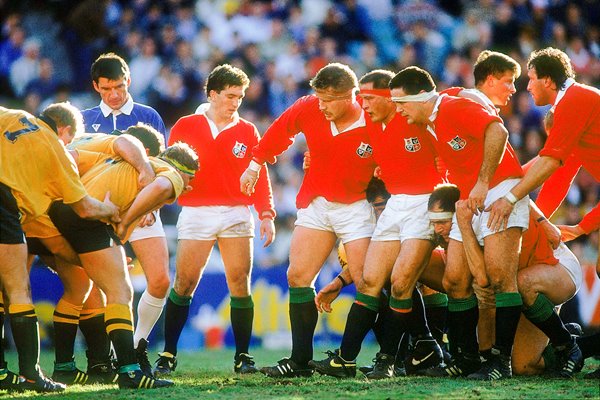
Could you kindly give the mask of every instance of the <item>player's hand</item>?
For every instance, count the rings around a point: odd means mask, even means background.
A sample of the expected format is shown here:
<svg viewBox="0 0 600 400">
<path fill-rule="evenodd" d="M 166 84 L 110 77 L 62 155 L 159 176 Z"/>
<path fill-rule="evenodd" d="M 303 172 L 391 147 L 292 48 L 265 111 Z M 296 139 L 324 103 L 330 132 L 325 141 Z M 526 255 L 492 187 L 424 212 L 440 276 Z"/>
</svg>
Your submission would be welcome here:
<svg viewBox="0 0 600 400">
<path fill-rule="evenodd" d="M 488 228 L 494 231 L 498 231 L 506 227 L 508 222 L 509 217 L 512 211 L 514 206 L 505 198 L 501 197 L 484 210 L 490 213 L 488 221 Z"/>
<path fill-rule="evenodd" d="M 145 227 L 152 226 L 156 221 L 156 215 L 155 217 L 154 213 L 150 213 L 143 216 L 138 224 L 139 227 Z"/>
<path fill-rule="evenodd" d="M 319 291 L 314 299 L 316 307 L 319 312 L 325 312 L 330 313 L 332 310 L 331 304 L 338 296 L 342 288 L 342 283 L 340 279 L 334 278 L 333 280 Z"/>
<path fill-rule="evenodd" d="M 302 169 L 305 171 L 309 169 L 310 167 L 311 159 L 309 150 L 308 152 L 307 150 L 304 154 Z"/>
<path fill-rule="evenodd" d="M 467 207 L 476 215 L 479 215 L 479 213 L 484 211 L 485 201 L 488 192 L 489 186 L 488 184 L 477 181 L 477 182 L 469 194 Z"/>
<path fill-rule="evenodd" d="M 240 189 L 243 194 L 250 196 L 254 193 L 256 184 L 259 176 L 259 171 L 254 171 L 249 168 L 247 168 L 241 176 L 240 179 Z"/>
<path fill-rule="evenodd" d="M 579 225 L 558 225 L 559 230 L 560 228 L 561 233 L 561 237 L 564 242 L 566 242 L 571 241 L 586 233 L 582 229 Z"/>
<path fill-rule="evenodd" d="M 128 231 L 129 225 L 122 222 L 121 222 L 116 225 L 116 227 L 115 232 L 119 238 L 122 242 L 124 241 Z"/>
<path fill-rule="evenodd" d="M 561 230 L 555 225 L 546 219 L 539 223 L 540 227 L 546 234 L 548 241 L 551 245 L 553 249 L 557 249 L 561 241 Z"/>
<path fill-rule="evenodd" d="M 108 212 L 107 221 L 103 221 L 106 222 L 119 223 L 121 220 L 119 213 L 119 209 L 110 199 L 110 191 L 108 191 L 105 196 L 103 203 L 107 208 Z"/>
<path fill-rule="evenodd" d="M 274 222 L 271 218 L 264 218 L 260 224 L 260 239 L 265 241 L 263 247 L 268 247 L 275 239 L 276 233 L 275 229 Z"/>
<path fill-rule="evenodd" d="M 131 257 L 127 256 L 126 257 L 126 262 L 127 268 L 128 270 L 132 270 L 134 268 L 133 259 Z"/>
<path fill-rule="evenodd" d="M 156 176 L 154 171 L 151 167 L 149 163 L 147 163 L 146 168 L 145 168 L 139 173 L 138 180 L 138 189 L 140 190 L 147 186 L 148 185 L 153 182 Z"/>
<path fill-rule="evenodd" d="M 457 222 L 460 228 L 465 227 L 472 229 L 472 221 L 474 213 L 468 206 L 468 200 L 458 200 L 455 206 L 456 210 L 456 214 Z"/>
</svg>

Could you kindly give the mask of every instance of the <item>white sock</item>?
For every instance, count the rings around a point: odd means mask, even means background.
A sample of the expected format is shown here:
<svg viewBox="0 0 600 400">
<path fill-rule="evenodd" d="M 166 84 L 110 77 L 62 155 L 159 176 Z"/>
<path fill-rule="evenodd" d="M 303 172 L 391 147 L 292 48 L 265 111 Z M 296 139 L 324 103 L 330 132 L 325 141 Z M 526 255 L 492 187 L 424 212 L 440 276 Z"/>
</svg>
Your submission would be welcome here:
<svg viewBox="0 0 600 400">
<path fill-rule="evenodd" d="M 138 304 L 137 311 L 138 319 L 134 334 L 134 345 L 136 348 L 140 339 L 147 339 L 150 333 L 160 316 L 163 310 L 163 308 L 166 302 L 166 298 L 156 298 L 149 294 L 147 290 L 145 290 L 142 295 Z"/>
</svg>

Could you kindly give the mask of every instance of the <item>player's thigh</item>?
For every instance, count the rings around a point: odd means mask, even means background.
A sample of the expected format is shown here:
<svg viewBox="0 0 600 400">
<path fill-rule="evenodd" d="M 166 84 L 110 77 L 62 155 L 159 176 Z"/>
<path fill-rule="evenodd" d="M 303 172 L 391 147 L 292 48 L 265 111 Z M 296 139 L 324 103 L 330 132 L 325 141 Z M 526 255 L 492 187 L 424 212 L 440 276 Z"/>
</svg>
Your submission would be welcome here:
<svg viewBox="0 0 600 400">
<path fill-rule="evenodd" d="M 442 282 L 446 266 L 445 257 L 442 250 L 434 250 L 431 254 L 431 256 L 427 265 L 423 270 L 419 278 L 419 282 L 423 283 L 432 292 L 436 291 L 439 292 L 445 292 Z M 429 291 L 425 291 L 422 295 L 431 294 Z"/>
<path fill-rule="evenodd" d="M 443 279 L 443 285 L 446 292 L 449 296 L 456 298 L 466 298 L 472 294 L 472 287 L 471 289 L 472 277 L 467 262 L 462 242 L 452 239 L 451 238 L 448 245 L 446 266 Z"/>
<path fill-rule="evenodd" d="M 539 293 L 542 293 L 556 305 L 564 303 L 568 300 L 575 294 L 576 290 L 575 284 L 566 269 L 559 264 L 554 265 L 538 264 L 522 269 L 518 271 L 518 281 L 519 291 L 522 295 L 524 301 L 527 306 L 531 306 Z"/>
<path fill-rule="evenodd" d="M 319 230 L 296 225 L 292 234 L 290 249 L 290 264 L 287 273 L 288 283 L 290 287 L 308 287 L 312 286 L 317 275 L 330 254 L 336 242 L 337 238 L 335 234 L 331 231 Z"/>
<path fill-rule="evenodd" d="M 26 267 L 27 257 L 27 246 L 24 244 L 0 244 L 0 260 L 2 260 L 0 267 L 0 281 L 2 282 L 4 290 L 10 298 L 12 304 L 32 304 L 30 292 L 29 278 Z"/>
<path fill-rule="evenodd" d="M 55 236 L 46 238 L 40 238 L 41 243 L 53 254 L 68 263 L 76 265 L 80 265 L 80 261 L 78 255 L 72 247 L 62 235 Z"/>
<path fill-rule="evenodd" d="M 405 299 L 410 297 L 418 279 L 421 273 L 428 263 L 432 248 L 432 244 L 429 240 L 417 239 L 409 239 L 402 242 L 399 255 L 395 262 L 391 277 L 392 289 L 392 295 L 397 298 Z"/>
<path fill-rule="evenodd" d="M 114 246 L 100 250 L 79 254 L 83 267 L 88 275 L 106 295 L 108 303 L 131 304 L 133 294 L 125 257 L 125 253 L 122 246 Z"/>
<path fill-rule="evenodd" d="M 364 237 L 343 243 L 346 252 L 349 272 L 350 271 L 353 281 L 359 281 L 363 275 L 364 266 L 370 243 L 370 238 Z"/>
<path fill-rule="evenodd" d="M 97 285 L 93 283 L 89 294 L 84 304 L 84 309 L 100 309 L 106 307 L 106 298 L 103 292 L 99 289 Z"/>
<path fill-rule="evenodd" d="M 139 261 L 148 281 L 150 281 L 155 277 L 168 276 L 168 263 L 169 259 L 167 242 L 165 237 L 150 237 L 130 242 L 130 243 L 135 254 Z"/>
<path fill-rule="evenodd" d="M 239 237 L 235 238 L 219 238 L 218 241 L 219 248 L 224 265 L 227 283 L 229 288 L 230 294 L 235 297 L 244 297 L 250 295 L 250 278 L 252 266 L 252 243 L 253 239 L 250 237 Z"/>
<path fill-rule="evenodd" d="M 400 251 L 400 240 L 392 241 L 371 241 L 366 254 L 365 263 L 362 275 L 362 279 L 358 280 L 357 289 L 361 293 L 373 296 L 378 296 L 380 292 L 390 277 L 396 259 Z"/>
<path fill-rule="evenodd" d="M 184 296 L 191 296 L 195 290 L 205 267 L 211 254 L 215 240 L 197 240 L 179 239 L 176 254 L 176 273 L 174 287 L 177 294 Z"/>
<path fill-rule="evenodd" d="M 534 375 L 542 373 L 544 365 L 542 354 L 548 343 L 548 338 L 536 327 L 521 314 L 515 338 L 512 355 L 512 360 L 513 372 L 518 375 Z"/>
<path fill-rule="evenodd" d="M 517 287 L 517 271 L 521 240 L 521 228 L 515 227 L 484 237 L 484 258 L 486 271 L 491 284 L 496 291 L 516 291 Z"/>
</svg>

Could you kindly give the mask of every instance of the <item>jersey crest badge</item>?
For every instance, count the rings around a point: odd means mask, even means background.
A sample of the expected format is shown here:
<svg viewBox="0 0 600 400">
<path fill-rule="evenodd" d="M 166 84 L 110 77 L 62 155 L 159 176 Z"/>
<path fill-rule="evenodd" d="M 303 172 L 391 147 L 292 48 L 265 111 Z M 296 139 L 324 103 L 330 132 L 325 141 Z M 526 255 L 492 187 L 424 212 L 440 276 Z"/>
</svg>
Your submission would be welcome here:
<svg viewBox="0 0 600 400">
<path fill-rule="evenodd" d="M 373 150 L 371 146 L 367 143 L 361 142 L 361 143 L 357 149 L 356 152 L 360 158 L 368 158 L 372 156 Z"/>
<path fill-rule="evenodd" d="M 405 148 L 408 152 L 416 152 L 420 150 L 421 148 L 421 143 L 420 143 L 418 138 L 416 137 L 412 137 L 410 138 L 404 138 Z"/>
<path fill-rule="evenodd" d="M 454 151 L 459 151 L 463 149 L 467 145 L 466 140 L 462 138 L 457 135 L 457 136 L 452 139 L 451 141 L 447 142 Z"/>
<path fill-rule="evenodd" d="M 246 154 L 247 146 L 244 144 L 236 141 L 236 143 L 232 150 L 233 153 L 235 157 L 240 158 L 244 158 Z"/>
<path fill-rule="evenodd" d="M 100 127 L 100 124 L 93 124 L 91 125 L 95 132 L 97 132 Z"/>
</svg>

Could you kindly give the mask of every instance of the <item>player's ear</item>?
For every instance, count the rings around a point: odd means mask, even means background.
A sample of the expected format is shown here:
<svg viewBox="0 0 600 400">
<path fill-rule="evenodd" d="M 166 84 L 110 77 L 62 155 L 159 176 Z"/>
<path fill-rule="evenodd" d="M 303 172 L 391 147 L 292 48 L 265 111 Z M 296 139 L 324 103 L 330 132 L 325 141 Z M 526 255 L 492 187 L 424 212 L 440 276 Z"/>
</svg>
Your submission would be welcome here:
<svg viewBox="0 0 600 400">
<path fill-rule="evenodd" d="M 92 81 L 94 89 L 98 92 L 100 92 L 100 89 L 96 81 L 92 80 L 94 81 Z"/>
</svg>

